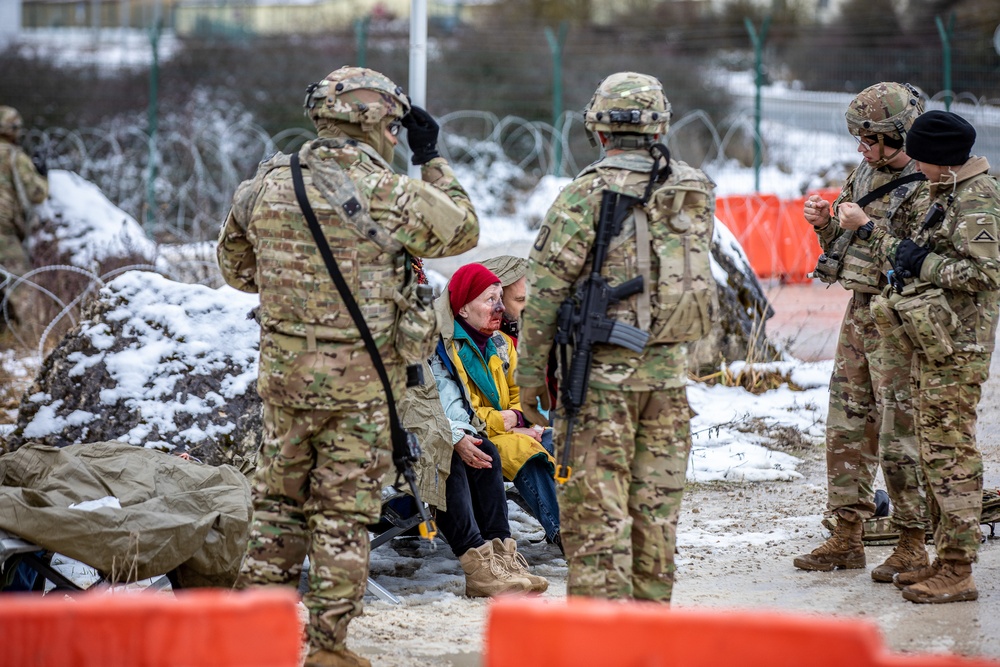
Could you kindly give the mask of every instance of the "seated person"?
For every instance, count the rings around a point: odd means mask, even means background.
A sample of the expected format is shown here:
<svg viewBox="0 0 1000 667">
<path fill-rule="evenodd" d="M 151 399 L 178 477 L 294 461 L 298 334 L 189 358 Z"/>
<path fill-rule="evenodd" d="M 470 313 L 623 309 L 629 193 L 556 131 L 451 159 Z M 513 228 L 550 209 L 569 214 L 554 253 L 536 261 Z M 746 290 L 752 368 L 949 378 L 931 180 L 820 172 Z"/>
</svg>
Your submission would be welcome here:
<svg viewBox="0 0 1000 667">
<path fill-rule="evenodd" d="M 519 335 L 520 317 L 526 304 L 526 287 L 527 259 L 508 255 L 502 255 L 485 260 L 481 263 L 496 275 L 500 281 L 503 289 L 502 297 L 504 310 L 499 330 L 510 338 L 516 348 Z"/>
<path fill-rule="evenodd" d="M 509 255 L 502 255 L 485 260 L 481 263 L 492 271 L 500 280 L 504 291 L 503 300 L 505 309 L 499 330 L 510 337 L 516 349 L 520 330 L 520 318 L 527 301 L 526 288 L 527 259 Z M 556 346 L 550 348 L 546 383 L 549 389 L 550 401 L 553 409 L 557 404 L 558 382 L 554 372 L 557 367 Z M 543 444 L 550 453 L 554 454 L 554 450 L 545 443 L 543 437 Z M 539 408 L 540 415 L 548 417 L 547 412 Z"/>
<path fill-rule="evenodd" d="M 458 557 L 466 576 L 466 596 L 483 597 L 509 592 L 544 592 L 549 585 L 545 578 L 528 573 L 526 560 L 516 550 L 516 543 L 511 534 L 499 452 L 494 444 L 478 434 L 477 426 L 483 426 L 474 415 L 461 387 L 437 356 L 430 363 L 443 409 L 451 427 L 453 450 L 449 472 L 445 482 L 446 511 L 437 510 L 437 527 Z"/>
<path fill-rule="evenodd" d="M 456 271 L 445 292 L 436 303 L 443 338 L 436 355 L 452 377 L 460 381 L 475 415 L 486 427 L 479 433 L 494 443 L 499 451 L 504 477 L 513 482 L 544 530 L 548 541 L 561 546 L 558 503 L 556 497 L 551 437 L 553 432 L 544 425 L 532 425 L 526 422 L 520 408 L 518 388 L 513 379 L 517 361 L 516 349 L 510 336 L 499 331 L 504 311 L 503 292 L 500 279 L 482 264 L 468 264 Z"/>
</svg>

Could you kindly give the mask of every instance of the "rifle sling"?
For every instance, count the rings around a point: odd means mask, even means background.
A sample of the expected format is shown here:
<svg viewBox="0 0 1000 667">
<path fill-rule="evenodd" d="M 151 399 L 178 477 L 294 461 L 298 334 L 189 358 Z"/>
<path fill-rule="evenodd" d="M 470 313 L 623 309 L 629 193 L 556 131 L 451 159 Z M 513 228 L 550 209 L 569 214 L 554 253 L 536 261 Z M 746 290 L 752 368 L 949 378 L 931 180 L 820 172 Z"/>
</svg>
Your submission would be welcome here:
<svg viewBox="0 0 1000 667">
<path fill-rule="evenodd" d="M 386 396 L 389 414 L 391 438 L 394 458 L 406 456 L 407 449 L 406 436 L 397 413 L 394 397 L 388 375 L 378 349 L 356 301 L 339 268 L 307 197 L 297 153 L 290 155 L 290 164 L 295 194 L 299 205 L 312 233 L 327 269 L 361 335 L 383 387 Z"/>
<path fill-rule="evenodd" d="M 869 192 L 856 201 L 857 205 L 863 209 L 865 206 L 900 186 L 913 182 L 926 180 L 925 174 L 919 172 L 915 172 L 908 175 L 887 183 Z M 848 239 L 845 247 L 850 246 L 853 240 L 856 230 L 848 230 L 847 235 Z M 836 276 L 840 275 L 839 268 Z"/>
<path fill-rule="evenodd" d="M 925 174 L 919 172 L 915 172 L 884 184 L 868 193 L 856 201 L 859 207 L 863 208 L 872 202 L 898 187 L 913 182 L 926 180 Z"/>
<path fill-rule="evenodd" d="M 637 253 L 637 266 L 639 274 L 643 277 L 643 290 L 636 295 L 637 301 L 637 323 L 639 328 L 645 331 L 649 331 L 651 326 L 650 292 L 652 288 L 650 280 L 651 267 L 650 252 L 650 237 L 648 223 L 648 216 L 644 207 L 640 204 L 634 207 L 634 217 Z"/>
</svg>

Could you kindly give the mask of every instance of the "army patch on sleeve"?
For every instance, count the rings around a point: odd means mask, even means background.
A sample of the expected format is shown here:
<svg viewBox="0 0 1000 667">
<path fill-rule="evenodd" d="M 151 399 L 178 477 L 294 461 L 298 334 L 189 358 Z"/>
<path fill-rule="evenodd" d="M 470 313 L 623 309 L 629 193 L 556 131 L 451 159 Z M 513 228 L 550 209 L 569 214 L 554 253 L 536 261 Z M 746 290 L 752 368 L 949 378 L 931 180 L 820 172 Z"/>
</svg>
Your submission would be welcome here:
<svg viewBox="0 0 1000 667">
<path fill-rule="evenodd" d="M 539 230 L 536 240 L 533 246 L 535 250 L 540 252 L 545 249 L 550 233 L 550 229 L 547 225 L 543 225 Z"/>
<path fill-rule="evenodd" d="M 996 238 L 987 230 L 983 228 L 973 239 L 972 237 L 971 242 L 989 242 L 991 243 L 996 242 Z"/>
</svg>

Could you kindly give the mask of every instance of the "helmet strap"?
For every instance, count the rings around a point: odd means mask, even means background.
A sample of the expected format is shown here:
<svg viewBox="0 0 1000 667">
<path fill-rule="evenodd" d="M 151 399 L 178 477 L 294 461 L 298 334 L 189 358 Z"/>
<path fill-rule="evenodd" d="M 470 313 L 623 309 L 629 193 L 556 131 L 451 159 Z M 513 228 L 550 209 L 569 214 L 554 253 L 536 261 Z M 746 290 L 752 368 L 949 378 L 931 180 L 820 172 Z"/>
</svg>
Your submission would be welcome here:
<svg viewBox="0 0 1000 667">
<path fill-rule="evenodd" d="M 873 167 L 878 168 L 884 167 L 903 151 L 903 147 L 895 148 L 892 154 L 887 156 L 885 153 L 887 147 L 884 143 L 883 136 L 880 132 L 878 135 L 879 141 L 879 151 L 880 159 L 873 164 Z"/>
</svg>

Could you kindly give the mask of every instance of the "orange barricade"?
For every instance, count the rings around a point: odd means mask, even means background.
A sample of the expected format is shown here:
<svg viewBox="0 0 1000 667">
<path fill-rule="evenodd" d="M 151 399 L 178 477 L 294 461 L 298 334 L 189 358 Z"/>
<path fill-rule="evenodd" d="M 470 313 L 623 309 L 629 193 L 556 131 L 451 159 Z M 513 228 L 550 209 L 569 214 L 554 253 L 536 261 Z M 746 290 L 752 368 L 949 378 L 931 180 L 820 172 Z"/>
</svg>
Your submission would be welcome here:
<svg viewBox="0 0 1000 667">
<path fill-rule="evenodd" d="M 610 601 L 579 598 L 555 601 L 514 597 L 492 601 L 488 612 L 485 667 L 748 667 L 1000 667 L 1000 662 L 947 655 L 903 655 L 887 652 L 876 625 L 865 620 L 799 615 L 762 611 L 719 611 L 671 608 L 651 603 Z"/>
<path fill-rule="evenodd" d="M 718 197 L 716 209 L 717 217 L 726 225 L 741 244 L 749 259 L 752 267 L 759 278 L 777 278 L 785 282 L 809 282 L 808 275 L 814 268 L 821 251 L 816 235 L 802 214 L 805 197 L 784 201 L 773 195 L 754 194 Z M 814 192 L 832 203 L 840 193 L 840 189 L 827 189 Z"/>
<path fill-rule="evenodd" d="M 0 603 L 0 665 L 15 667 L 248 667 L 297 667 L 301 664 L 302 630 L 296 607 L 297 596 L 290 590 L 259 590 L 236 593 L 204 589 L 170 595 L 150 593 L 81 593 L 68 600 L 55 593 L 42 597 L 35 594 L 4 594 Z"/>
</svg>

